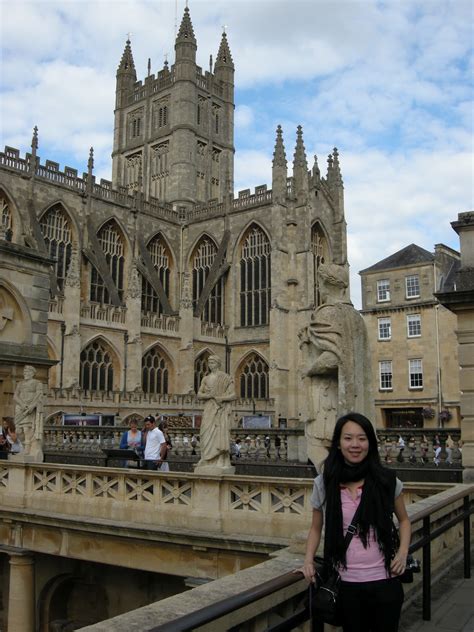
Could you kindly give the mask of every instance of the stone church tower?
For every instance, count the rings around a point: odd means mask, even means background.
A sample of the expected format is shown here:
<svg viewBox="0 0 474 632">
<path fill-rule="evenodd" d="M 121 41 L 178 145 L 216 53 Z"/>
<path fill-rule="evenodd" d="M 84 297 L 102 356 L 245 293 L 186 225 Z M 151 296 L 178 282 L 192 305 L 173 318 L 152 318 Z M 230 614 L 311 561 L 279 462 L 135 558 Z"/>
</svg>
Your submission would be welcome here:
<svg viewBox="0 0 474 632">
<path fill-rule="evenodd" d="M 143 82 L 137 80 L 130 40 L 126 44 L 117 72 L 112 182 L 114 187 L 126 187 L 129 192 L 142 190 L 146 199 L 154 198 L 177 207 L 189 208 L 196 203 L 206 203 L 214 199 L 220 201 L 233 189 L 234 67 L 225 32 L 222 37 L 214 68 L 211 57 L 209 70 L 205 72 L 196 64 L 197 43 L 187 6 L 175 43 L 175 62 L 170 69 L 167 61 L 157 75 L 149 74 Z"/>
<path fill-rule="evenodd" d="M 112 168 L 112 181 L 95 181 L 92 149 L 84 175 L 52 160 L 40 161 L 36 130 L 31 151 L 23 159 L 17 149 L 7 147 L 0 155 L 0 196 L 4 242 L 51 257 L 50 293 L 45 340 L 50 365 L 47 415 L 50 420 L 65 412 L 99 412 L 107 424 L 156 411 L 187 416 L 201 412 L 202 404 L 195 397 L 212 352 L 220 356 L 223 368 L 233 376 L 240 399 L 235 403 L 235 423 L 245 414 L 259 413 L 270 416 L 275 427 L 282 418 L 294 427 L 304 420 L 306 401 L 301 378 L 302 355 L 298 335 L 320 303 L 318 267 L 324 262 L 347 265 L 343 183 L 337 149 L 330 153 L 324 175 L 316 157 L 309 166 L 301 127 L 297 128 L 291 165 L 280 125 L 276 128 L 271 189 L 265 184 L 233 194 L 234 116 L 234 64 L 225 32 L 217 56 L 204 73 L 196 63 L 197 42 L 187 7 L 175 41 L 175 61 L 171 66 L 166 62 L 160 71 L 138 82 L 130 40 L 126 44 L 117 72 Z M 34 315 L 0 264 L 0 306 L 24 321 L 25 332 L 31 331 Z M 9 414 L 14 378 L 0 382 L 0 402 Z M 7 339 L 13 322 L 7 318 L 0 333 L 0 344 Z M 25 333 L 25 345 L 34 340 Z"/>
</svg>

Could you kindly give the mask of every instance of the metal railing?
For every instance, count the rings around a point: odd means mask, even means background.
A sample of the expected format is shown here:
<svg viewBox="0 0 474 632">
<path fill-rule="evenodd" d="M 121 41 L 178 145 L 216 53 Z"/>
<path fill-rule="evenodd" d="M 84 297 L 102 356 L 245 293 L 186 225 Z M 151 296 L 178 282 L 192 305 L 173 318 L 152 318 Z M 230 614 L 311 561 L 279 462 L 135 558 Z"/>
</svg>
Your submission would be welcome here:
<svg viewBox="0 0 474 632">
<path fill-rule="evenodd" d="M 410 547 L 411 554 L 422 549 L 422 604 L 423 620 L 431 621 L 431 543 L 459 523 L 463 522 L 463 542 L 464 576 L 467 579 L 471 577 L 471 548 L 470 525 L 471 516 L 474 512 L 474 500 L 470 500 L 470 495 L 474 494 L 474 486 L 470 485 L 450 496 L 448 502 L 442 500 L 430 506 L 411 513 L 410 518 L 412 524 L 422 521 L 421 533 Z M 158 626 L 149 628 L 148 632 L 183 632 L 192 630 L 216 621 L 234 611 L 249 606 L 255 602 L 276 592 L 301 581 L 301 575 L 293 573 L 286 573 L 260 585 Z M 266 632 L 288 632 L 310 618 L 309 607 L 305 602 L 306 586 L 300 593 L 301 607 L 285 619 L 267 627 Z M 431 517 L 445 507 L 462 500 L 462 509 L 454 516 L 439 526 L 432 528 Z M 232 628 L 232 632 L 245 629 L 239 625 Z"/>
</svg>

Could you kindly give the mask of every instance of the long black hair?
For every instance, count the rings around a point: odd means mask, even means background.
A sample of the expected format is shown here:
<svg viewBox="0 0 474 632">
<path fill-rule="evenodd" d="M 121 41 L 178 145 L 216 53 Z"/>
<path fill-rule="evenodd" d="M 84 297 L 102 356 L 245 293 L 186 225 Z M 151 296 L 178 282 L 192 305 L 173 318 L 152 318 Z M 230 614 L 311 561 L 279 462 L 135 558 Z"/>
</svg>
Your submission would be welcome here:
<svg viewBox="0 0 474 632">
<path fill-rule="evenodd" d="M 326 497 L 325 557 L 331 564 L 346 566 L 340 487 L 345 483 L 364 480 L 361 502 L 361 511 L 358 523 L 358 534 L 365 548 L 369 545 L 371 528 L 385 560 L 385 568 L 389 569 L 393 552 L 392 529 L 392 515 L 394 507 L 395 474 L 381 463 L 378 451 L 377 439 L 373 425 L 364 415 L 355 412 L 351 412 L 337 419 L 332 438 L 332 444 L 324 464 L 323 475 Z M 360 464 L 352 465 L 346 463 L 340 449 L 340 443 L 343 427 L 349 420 L 358 424 L 367 436 L 369 444 L 368 454 Z"/>
</svg>

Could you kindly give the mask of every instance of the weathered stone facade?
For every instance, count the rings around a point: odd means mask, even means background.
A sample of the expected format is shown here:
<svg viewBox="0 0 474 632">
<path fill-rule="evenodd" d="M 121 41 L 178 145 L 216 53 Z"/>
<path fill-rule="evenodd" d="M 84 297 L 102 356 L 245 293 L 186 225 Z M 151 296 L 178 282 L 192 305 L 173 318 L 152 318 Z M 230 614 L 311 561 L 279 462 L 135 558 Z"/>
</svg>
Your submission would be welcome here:
<svg viewBox="0 0 474 632">
<path fill-rule="evenodd" d="M 43 165 L 37 155 L 38 135 L 35 129 L 31 153 L 22 158 L 17 150 L 8 147 L 0 155 L 0 189 L 4 237 L 15 246 L 54 257 L 48 318 L 47 345 L 49 358 L 56 366 L 50 371 L 46 421 L 63 412 L 96 412 L 108 416 L 106 421 L 159 411 L 190 414 L 203 408 L 195 398 L 210 353 L 216 353 L 237 384 L 236 421 L 241 414 L 256 412 L 287 419 L 290 426 L 298 425 L 305 395 L 301 388 L 301 354 L 296 333 L 306 326 L 318 302 L 318 267 L 321 261 L 347 265 L 343 186 L 337 149 L 329 155 L 326 177 L 322 177 L 317 160 L 309 170 L 301 131 L 298 127 L 292 172 L 288 170 L 282 130 L 278 127 L 273 162 L 272 191 L 265 185 L 241 192 L 233 199 L 233 62 L 225 33 L 214 66 L 204 73 L 196 64 L 196 42 L 187 8 L 175 43 L 175 64 L 137 83 L 130 41 L 126 45 L 117 73 L 112 182 L 95 182 L 92 149 L 87 172 L 80 178 L 75 170 L 47 160 Z M 5 336 L 12 323 L 5 322 Z"/>
<path fill-rule="evenodd" d="M 458 220 L 451 223 L 454 230 L 458 233 L 460 240 L 461 259 L 456 266 L 452 267 L 437 295 L 439 301 L 456 316 L 456 331 L 457 343 L 456 348 L 459 359 L 459 376 L 462 438 L 463 442 L 463 462 L 464 470 L 463 475 L 465 483 L 474 481 L 474 212 L 459 213 Z"/>
<path fill-rule="evenodd" d="M 434 254 L 412 244 L 361 272 L 363 316 L 367 326 L 372 357 L 373 391 L 375 395 L 376 421 L 378 428 L 404 426 L 402 427 L 449 428 L 460 427 L 458 359 L 456 336 L 456 317 L 433 296 L 451 269 L 459 260 L 459 253 L 441 244 L 436 245 Z"/>
</svg>

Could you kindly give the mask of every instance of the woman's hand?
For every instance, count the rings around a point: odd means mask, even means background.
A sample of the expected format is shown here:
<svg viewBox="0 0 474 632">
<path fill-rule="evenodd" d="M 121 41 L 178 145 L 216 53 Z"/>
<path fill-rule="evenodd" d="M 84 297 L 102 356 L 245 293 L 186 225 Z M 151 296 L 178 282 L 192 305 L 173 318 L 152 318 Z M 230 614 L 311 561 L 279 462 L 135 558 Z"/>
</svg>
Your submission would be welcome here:
<svg viewBox="0 0 474 632">
<path fill-rule="evenodd" d="M 405 571 L 406 565 L 407 552 L 401 551 L 400 548 L 391 563 L 390 569 L 392 574 L 397 576 L 400 575 Z"/>
<path fill-rule="evenodd" d="M 307 562 L 305 561 L 302 567 L 298 568 L 293 571 L 295 573 L 303 573 L 305 580 L 309 583 L 315 583 L 315 575 L 316 577 L 314 562 Z"/>
</svg>

